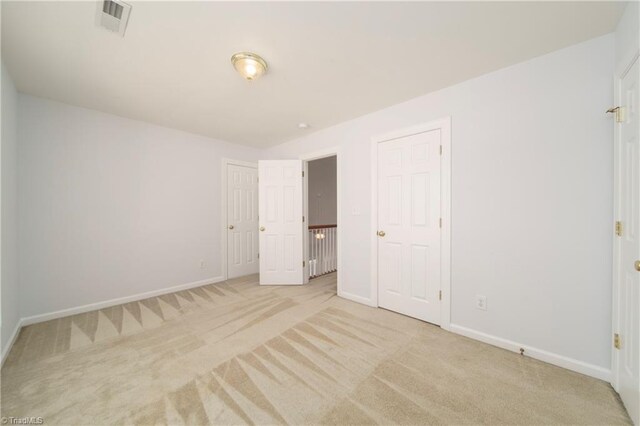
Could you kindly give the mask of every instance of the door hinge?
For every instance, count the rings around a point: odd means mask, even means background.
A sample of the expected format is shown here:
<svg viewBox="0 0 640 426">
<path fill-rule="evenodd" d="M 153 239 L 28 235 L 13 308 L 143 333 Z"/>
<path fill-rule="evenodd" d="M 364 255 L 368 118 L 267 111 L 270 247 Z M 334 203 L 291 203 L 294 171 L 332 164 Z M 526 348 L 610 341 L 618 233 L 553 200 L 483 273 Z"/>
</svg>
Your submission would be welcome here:
<svg viewBox="0 0 640 426">
<path fill-rule="evenodd" d="M 442 218 L 439 218 L 439 228 L 442 228 Z"/>
<path fill-rule="evenodd" d="M 258 260 L 260 258 L 260 254 L 258 252 L 257 256 Z"/>
<path fill-rule="evenodd" d="M 442 298 L 442 292 L 440 289 L 439 294 L 439 299 L 441 302 Z"/>
<path fill-rule="evenodd" d="M 620 123 L 624 122 L 624 107 L 618 106 L 617 107 L 613 107 L 607 110 L 606 113 L 611 113 L 615 114 L 615 119 L 616 123 Z"/>
<path fill-rule="evenodd" d="M 618 333 L 614 333 L 614 337 L 613 342 L 614 346 L 616 349 L 620 349 L 621 347 L 621 341 L 620 337 Z"/>
<path fill-rule="evenodd" d="M 615 234 L 620 237 L 623 235 L 623 226 L 621 221 L 616 221 L 615 224 Z"/>
<path fill-rule="evenodd" d="M 303 170 L 302 172 L 302 176 L 304 179 L 305 174 Z"/>
<path fill-rule="evenodd" d="M 306 265 L 306 263 L 303 259 L 303 263 L 302 261 L 303 264 L 303 267 L 307 266 Z"/>
<path fill-rule="evenodd" d="M 305 217 L 303 214 L 302 219 L 303 224 L 305 221 Z"/>
<path fill-rule="evenodd" d="M 439 153 L 441 156 L 443 152 L 443 148 L 441 144 L 439 147 Z"/>
</svg>

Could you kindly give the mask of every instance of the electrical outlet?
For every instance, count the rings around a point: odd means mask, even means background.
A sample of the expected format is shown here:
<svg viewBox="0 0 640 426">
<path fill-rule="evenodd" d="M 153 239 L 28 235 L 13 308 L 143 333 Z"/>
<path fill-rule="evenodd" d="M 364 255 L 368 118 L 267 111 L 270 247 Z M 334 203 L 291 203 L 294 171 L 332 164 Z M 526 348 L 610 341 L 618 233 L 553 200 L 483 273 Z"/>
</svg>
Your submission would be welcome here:
<svg viewBox="0 0 640 426">
<path fill-rule="evenodd" d="M 487 300 L 486 296 L 480 295 L 476 295 L 476 308 L 480 310 L 487 310 Z"/>
<path fill-rule="evenodd" d="M 200 262 L 200 269 L 204 269 L 205 267 L 205 262 L 206 261 L 202 260 Z"/>
</svg>

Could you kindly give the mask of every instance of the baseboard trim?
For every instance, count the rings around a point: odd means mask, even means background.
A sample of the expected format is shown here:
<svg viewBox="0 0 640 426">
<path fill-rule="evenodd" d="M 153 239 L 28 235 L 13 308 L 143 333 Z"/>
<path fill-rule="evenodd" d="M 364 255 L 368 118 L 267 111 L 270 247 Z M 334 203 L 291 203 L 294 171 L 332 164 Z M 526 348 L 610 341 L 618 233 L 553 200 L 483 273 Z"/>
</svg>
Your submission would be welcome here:
<svg viewBox="0 0 640 426">
<path fill-rule="evenodd" d="M 462 326 L 451 324 L 450 331 L 457 334 L 477 340 L 514 352 L 519 353 L 521 347 L 525 350 L 524 354 L 532 358 L 567 369 L 599 379 L 610 382 L 611 378 L 611 370 L 581 361 L 515 342 L 488 334 Z"/>
<path fill-rule="evenodd" d="M 337 294 L 338 296 L 358 303 L 373 307 L 377 307 L 378 306 L 374 304 L 371 299 L 367 298 L 347 292 L 339 290 L 338 289 Z"/>
<path fill-rule="evenodd" d="M 611 370 L 519 343 L 485 333 L 452 323 L 449 330 L 454 333 L 517 353 L 523 348 L 526 356 L 602 380 L 610 382 L 611 378 Z M 126 303 L 145 299 L 179 291 L 216 283 L 224 281 L 224 277 L 220 276 L 207 279 L 166 288 L 152 291 L 66 309 L 43 314 L 26 317 L 19 320 L 6 347 L 1 354 L 0 367 L 3 365 L 22 327 L 50 320 L 87 312 Z M 337 296 L 365 305 L 375 307 L 371 299 L 340 290 Z"/>
<path fill-rule="evenodd" d="M 24 326 L 73 315 L 101 309 L 134 301 L 141 300 L 166 294 L 189 289 L 219 282 L 225 281 L 222 276 L 218 276 L 189 283 L 133 295 L 89 304 L 38 315 L 26 317 L 21 319 L 21 325 Z"/>
<path fill-rule="evenodd" d="M 3 366 L 7 356 L 16 340 L 23 325 L 23 320 L 19 319 L 9 340 L 6 347 L 2 351 L 0 355 L 0 368 Z"/>
</svg>

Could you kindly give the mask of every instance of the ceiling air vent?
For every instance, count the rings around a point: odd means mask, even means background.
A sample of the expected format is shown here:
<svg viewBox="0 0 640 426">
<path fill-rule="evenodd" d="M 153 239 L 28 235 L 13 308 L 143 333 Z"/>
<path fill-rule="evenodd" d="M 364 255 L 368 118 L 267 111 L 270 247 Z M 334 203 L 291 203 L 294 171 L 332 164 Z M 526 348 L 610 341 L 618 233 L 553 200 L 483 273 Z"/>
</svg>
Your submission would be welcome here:
<svg viewBox="0 0 640 426">
<path fill-rule="evenodd" d="M 118 34 L 124 36 L 128 21 L 131 9 L 131 5 L 118 0 L 104 0 L 98 2 L 96 14 L 96 21 L 98 25 Z"/>
</svg>

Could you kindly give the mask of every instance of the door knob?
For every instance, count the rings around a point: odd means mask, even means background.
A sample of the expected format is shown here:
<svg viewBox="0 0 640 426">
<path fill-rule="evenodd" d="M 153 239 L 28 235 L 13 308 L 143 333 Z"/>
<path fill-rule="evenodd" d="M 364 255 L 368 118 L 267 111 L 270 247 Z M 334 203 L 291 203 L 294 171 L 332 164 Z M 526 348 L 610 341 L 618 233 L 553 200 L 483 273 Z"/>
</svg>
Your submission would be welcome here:
<svg viewBox="0 0 640 426">
<path fill-rule="evenodd" d="M 230 225 L 229 224 L 228 229 L 233 230 L 234 229 L 234 225 Z"/>
<path fill-rule="evenodd" d="M 261 232 L 265 231 L 265 227 L 260 227 L 260 229 L 259 227 L 260 231 L 263 231 Z"/>
<path fill-rule="evenodd" d="M 383 231 L 378 231 L 377 234 L 378 236 L 383 237 L 387 234 Z"/>
<path fill-rule="evenodd" d="M 640 272 L 640 260 L 636 260 L 638 261 L 635 261 L 634 266 L 636 270 Z"/>
</svg>

